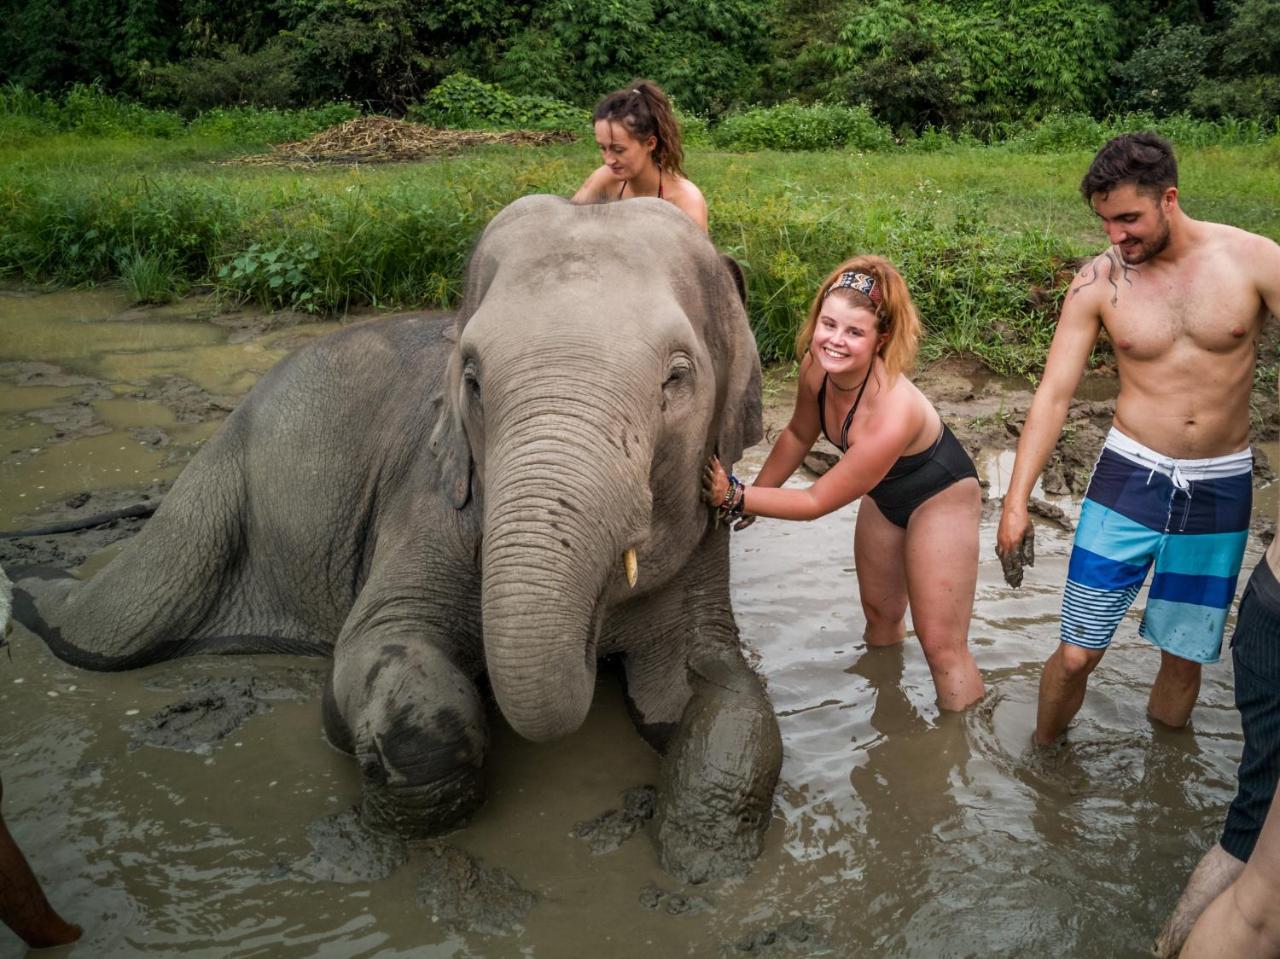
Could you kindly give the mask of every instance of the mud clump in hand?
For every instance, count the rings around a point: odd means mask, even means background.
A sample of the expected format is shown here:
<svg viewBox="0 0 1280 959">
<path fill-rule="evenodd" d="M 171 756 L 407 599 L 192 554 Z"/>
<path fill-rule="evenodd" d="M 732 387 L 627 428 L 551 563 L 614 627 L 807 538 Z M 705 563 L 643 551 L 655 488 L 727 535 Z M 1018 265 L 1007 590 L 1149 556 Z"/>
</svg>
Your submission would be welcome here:
<svg viewBox="0 0 1280 959">
<path fill-rule="evenodd" d="M 1033 567 L 1035 558 L 1034 553 L 1034 526 L 1028 525 L 1026 534 L 1016 548 L 1007 553 L 999 554 L 1004 579 L 1009 586 L 1016 588 L 1022 586 L 1024 567 Z"/>
</svg>

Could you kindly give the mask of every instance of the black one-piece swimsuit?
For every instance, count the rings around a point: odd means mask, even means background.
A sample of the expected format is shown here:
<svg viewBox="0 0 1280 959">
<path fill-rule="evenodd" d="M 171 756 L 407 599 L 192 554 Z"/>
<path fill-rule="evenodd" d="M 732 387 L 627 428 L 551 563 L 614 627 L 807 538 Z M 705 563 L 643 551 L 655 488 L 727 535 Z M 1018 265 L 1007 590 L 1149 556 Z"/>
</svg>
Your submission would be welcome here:
<svg viewBox="0 0 1280 959">
<path fill-rule="evenodd" d="M 937 438 L 928 450 L 899 457 L 880 482 L 867 493 L 887 519 L 905 530 L 911 515 L 918 506 L 942 490 L 967 477 L 978 478 L 976 468 L 971 458 L 944 422 Z M 828 377 L 825 373 L 817 398 L 821 428 L 825 437 L 844 454 L 848 449 L 848 432 L 867 385 L 871 371 L 870 367 L 843 425 L 838 443 L 826 429 L 825 412 L 825 398 Z"/>
</svg>

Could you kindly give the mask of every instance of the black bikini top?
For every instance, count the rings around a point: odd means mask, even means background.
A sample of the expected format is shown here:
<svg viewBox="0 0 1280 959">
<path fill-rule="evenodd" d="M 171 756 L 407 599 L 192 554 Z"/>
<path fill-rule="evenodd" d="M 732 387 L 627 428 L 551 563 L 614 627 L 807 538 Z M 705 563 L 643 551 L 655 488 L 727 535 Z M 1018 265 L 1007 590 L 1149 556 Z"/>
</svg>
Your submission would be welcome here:
<svg viewBox="0 0 1280 959">
<path fill-rule="evenodd" d="M 662 168 L 659 166 L 659 181 L 657 195 L 657 199 L 664 199 L 662 181 Z M 630 182 L 624 180 L 617 199 L 622 199 L 626 189 Z"/>
<path fill-rule="evenodd" d="M 821 429 L 825 437 L 842 452 L 847 451 L 848 433 L 854 416 L 859 406 L 869 380 L 874 365 L 874 361 L 868 365 L 867 372 L 842 426 L 839 443 L 832 439 L 826 428 L 825 417 L 825 396 L 829 375 L 824 373 L 824 377 L 817 396 Z"/>
</svg>

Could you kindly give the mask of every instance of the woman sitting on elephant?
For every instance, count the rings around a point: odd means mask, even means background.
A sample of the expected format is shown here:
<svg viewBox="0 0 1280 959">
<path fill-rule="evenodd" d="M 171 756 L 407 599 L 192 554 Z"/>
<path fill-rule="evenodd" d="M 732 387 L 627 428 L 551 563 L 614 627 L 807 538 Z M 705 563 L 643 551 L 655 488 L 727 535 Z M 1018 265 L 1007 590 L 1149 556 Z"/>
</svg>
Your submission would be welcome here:
<svg viewBox="0 0 1280 959">
<path fill-rule="evenodd" d="M 710 462 L 704 475 L 705 498 L 728 518 L 760 516 L 798 520 L 823 516 L 861 497 L 853 543 L 867 646 L 890 646 L 903 642 L 908 603 L 942 709 L 961 710 L 982 697 L 985 686 L 966 642 L 977 576 L 980 496 L 975 465 L 927 399 L 902 373 L 915 361 L 921 326 L 904 279 L 886 259 L 861 255 L 839 265 L 821 286 L 796 340 L 800 369 L 795 410 L 751 486 L 726 475 L 717 458 Z M 838 463 L 808 489 L 781 489 L 821 433 L 844 453 Z"/>
<path fill-rule="evenodd" d="M 655 197 L 666 200 L 684 212 L 704 230 L 708 229 L 707 203 L 698 187 L 683 174 L 683 152 L 679 124 L 669 101 L 661 89 L 651 81 L 639 80 L 632 87 L 611 92 L 598 103 L 593 113 L 595 137 L 602 154 L 603 165 L 591 174 L 571 199 L 577 203 L 594 203 L 638 197 Z"/>
</svg>

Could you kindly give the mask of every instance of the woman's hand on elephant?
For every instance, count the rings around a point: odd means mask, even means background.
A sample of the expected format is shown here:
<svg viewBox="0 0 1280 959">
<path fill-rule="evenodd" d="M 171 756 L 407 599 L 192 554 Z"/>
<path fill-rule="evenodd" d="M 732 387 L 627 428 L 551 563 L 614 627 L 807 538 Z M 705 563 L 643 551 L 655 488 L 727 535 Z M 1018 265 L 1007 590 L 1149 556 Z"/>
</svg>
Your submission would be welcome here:
<svg viewBox="0 0 1280 959">
<path fill-rule="evenodd" d="M 718 508 L 724 505 L 725 496 L 729 489 L 729 481 L 728 476 L 718 458 L 713 454 L 704 468 L 703 483 L 703 499 L 711 507 Z"/>
</svg>

